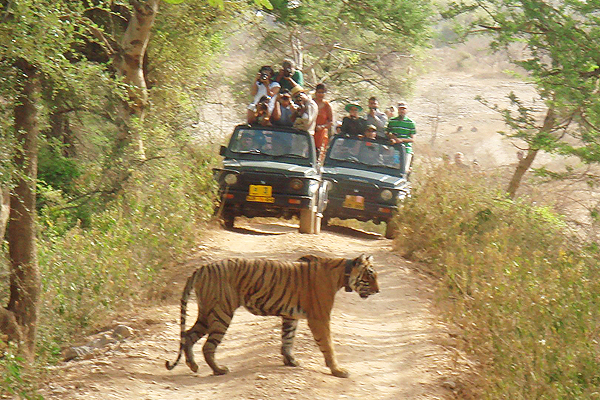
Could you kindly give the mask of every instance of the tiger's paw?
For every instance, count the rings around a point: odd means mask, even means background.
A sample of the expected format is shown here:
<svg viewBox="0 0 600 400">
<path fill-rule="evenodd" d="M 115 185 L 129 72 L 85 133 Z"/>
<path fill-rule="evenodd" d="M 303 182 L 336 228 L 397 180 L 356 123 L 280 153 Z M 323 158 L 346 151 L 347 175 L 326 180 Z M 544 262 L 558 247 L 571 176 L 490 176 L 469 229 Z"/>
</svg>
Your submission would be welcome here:
<svg viewBox="0 0 600 400">
<path fill-rule="evenodd" d="M 229 369 L 228 368 L 223 366 L 223 367 L 220 366 L 213 369 L 213 373 L 215 376 L 222 375 L 229 373 Z"/>
<path fill-rule="evenodd" d="M 195 374 L 198 370 L 198 365 L 193 361 L 186 361 L 186 364 Z"/>
<path fill-rule="evenodd" d="M 300 364 L 296 361 L 294 357 L 284 355 L 283 357 L 284 365 L 292 367 L 298 367 Z"/>
<path fill-rule="evenodd" d="M 337 369 L 333 369 L 331 370 L 332 374 L 333 375 L 340 378 L 345 378 L 349 377 L 349 373 L 348 371 L 344 369 L 339 368 Z"/>
</svg>

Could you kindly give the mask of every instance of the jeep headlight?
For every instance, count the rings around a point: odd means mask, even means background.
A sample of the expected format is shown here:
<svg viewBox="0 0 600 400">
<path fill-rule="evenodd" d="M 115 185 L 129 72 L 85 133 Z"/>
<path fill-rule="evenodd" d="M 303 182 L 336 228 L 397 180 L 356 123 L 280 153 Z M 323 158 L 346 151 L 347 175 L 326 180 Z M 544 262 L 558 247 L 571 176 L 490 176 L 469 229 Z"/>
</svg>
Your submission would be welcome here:
<svg viewBox="0 0 600 400">
<path fill-rule="evenodd" d="M 291 180 L 289 184 L 291 189 L 295 190 L 299 190 L 303 188 L 304 184 L 302 180 L 295 178 Z"/>
<path fill-rule="evenodd" d="M 224 182 L 228 185 L 234 185 L 238 182 L 238 178 L 236 174 L 230 173 L 228 173 L 224 178 Z"/>
<path fill-rule="evenodd" d="M 393 197 L 393 192 L 387 189 L 385 189 L 381 191 L 380 196 L 382 200 L 387 201 L 391 200 Z"/>
</svg>

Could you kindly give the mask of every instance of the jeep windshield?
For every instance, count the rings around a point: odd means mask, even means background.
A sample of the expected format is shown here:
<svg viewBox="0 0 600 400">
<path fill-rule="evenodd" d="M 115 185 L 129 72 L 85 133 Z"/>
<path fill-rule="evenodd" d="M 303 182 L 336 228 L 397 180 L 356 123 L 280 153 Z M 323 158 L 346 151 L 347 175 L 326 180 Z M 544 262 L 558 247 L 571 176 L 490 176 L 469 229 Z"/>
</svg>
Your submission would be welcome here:
<svg viewBox="0 0 600 400">
<path fill-rule="evenodd" d="M 365 169 L 389 169 L 394 170 L 394 175 L 403 172 L 403 146 L 398 144 L 394 145 L 373 140 L 356 138 L 342 137 L 338 137 L 333 140 L 324 165 L 329 166 L 333 164 L 349 166 L 348 164 L 355 164 L 358 168 Z"/>
<path fill-rule="evenodd" d="M 229 149 L 232 153 L 241 155 L 245 158 L 278 159 L 302 159 L 309 160 L 310 155 L 310 142 L 311 138 L 307 133 L 276 130 L 272 130 L 268 128 L 256 129 L 246 129 L 242 128 L 235 131 L 232 137 L 229 145 Z"/>
</svg>

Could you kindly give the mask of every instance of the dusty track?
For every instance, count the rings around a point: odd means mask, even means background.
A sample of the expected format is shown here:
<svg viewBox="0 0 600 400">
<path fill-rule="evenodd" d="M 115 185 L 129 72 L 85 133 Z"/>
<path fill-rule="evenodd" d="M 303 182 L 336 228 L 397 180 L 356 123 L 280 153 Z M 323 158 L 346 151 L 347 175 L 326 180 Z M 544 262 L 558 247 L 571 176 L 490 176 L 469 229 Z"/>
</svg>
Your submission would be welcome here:
<svg viewBox="0 0 600 400">
<path fill-rule="evenodd" d="M 404 260 L 391 252 L 391 242 L 378 235 L 336 226 L 317 235 L 300 235 L 294 225 L 278 223 L 246 223 L 232 232 L 216 228 L 209 231 L 197 254 L 174 275 L 172 289 L 176 295 L 169 295 L 168 305 L 144 309 L 134 317 L 120 321 L 136 327 L 136 335 L 116 348 L 91 360 L 73 361 L 58 366 L 51 373 L 51 382 L 44 390 L 45 398 L 52 399 L 337 399 L 341 398 L 400 399 L 439 399 L 454 398 L 451 388 L 457 381 L 452 372 L 455 362 L 454 351 L 442 345 L 449 337 L 432 312 L 431 284 Z M 200 262 L 229 257 L 268 257 L 291 260 L 308 253 L 352 257 L 364 252 L 374 256 L 380 279 L 381 293 L 362 301 L 355 293 L 338 292 L 332 318 L 332 331 L 340 364 L 352 373 L 349 379 L 334 378 L 329 372 L 305 322 L 300 322 L 295 347 L 297 359 L 302 365 L 297 368 L 284 367 L 279 353 L 280 343 L 280 319 L 275 317 L 256 317 L 239 308 L 217 354 L 217 359 L 232 370 L 227 376 L 213 376 L 201 355 L 201 341 L 195 348 L 200 367 L 195 375 L 182 363 L 172 371 L 165 370 L 164 361 L 174 359 L 178 347 L 179 293 L 186 277 Z M 188 309 L 188 324 L 195 318 L 195 307 Z"/>
</svg>

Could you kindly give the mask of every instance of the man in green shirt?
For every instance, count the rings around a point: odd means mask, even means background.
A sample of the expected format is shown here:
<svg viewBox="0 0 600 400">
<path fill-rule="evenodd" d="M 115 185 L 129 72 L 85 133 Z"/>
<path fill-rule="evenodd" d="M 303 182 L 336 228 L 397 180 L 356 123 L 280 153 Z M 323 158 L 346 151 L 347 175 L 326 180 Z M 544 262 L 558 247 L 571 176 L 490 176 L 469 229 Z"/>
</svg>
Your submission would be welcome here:
<svg viewBox="0 0 600 400">
<path fill-rule="evenodd" d="M 397 106 L 398 110 L 398 116 L 393 118 L 388 121 L 387 132 L 393 135 L 391 140 L 396 143 L 401 142 L 405 144 L 406 152 L 406 157 L 405 170 L 408 174 L 412 163 L 413 151 L 412 147 L 413 137 L 416 133 L 415 123 L 410 118 L 406 117 L 407 109 L 406 103 L 402 102 L 398 102 Z"/>
<path fill-rule="evenodd" d="M 282 89 L 286 89 L 290 91 L 297 85 L 301 87 L 304 85 L 303 76 L 302 72 L 296 69 L 294 61 L 289 59 L 285 59 L 282 64 L 282 68 L 274 78 L 274 81 L 279 83 Z"/>
</svg>

